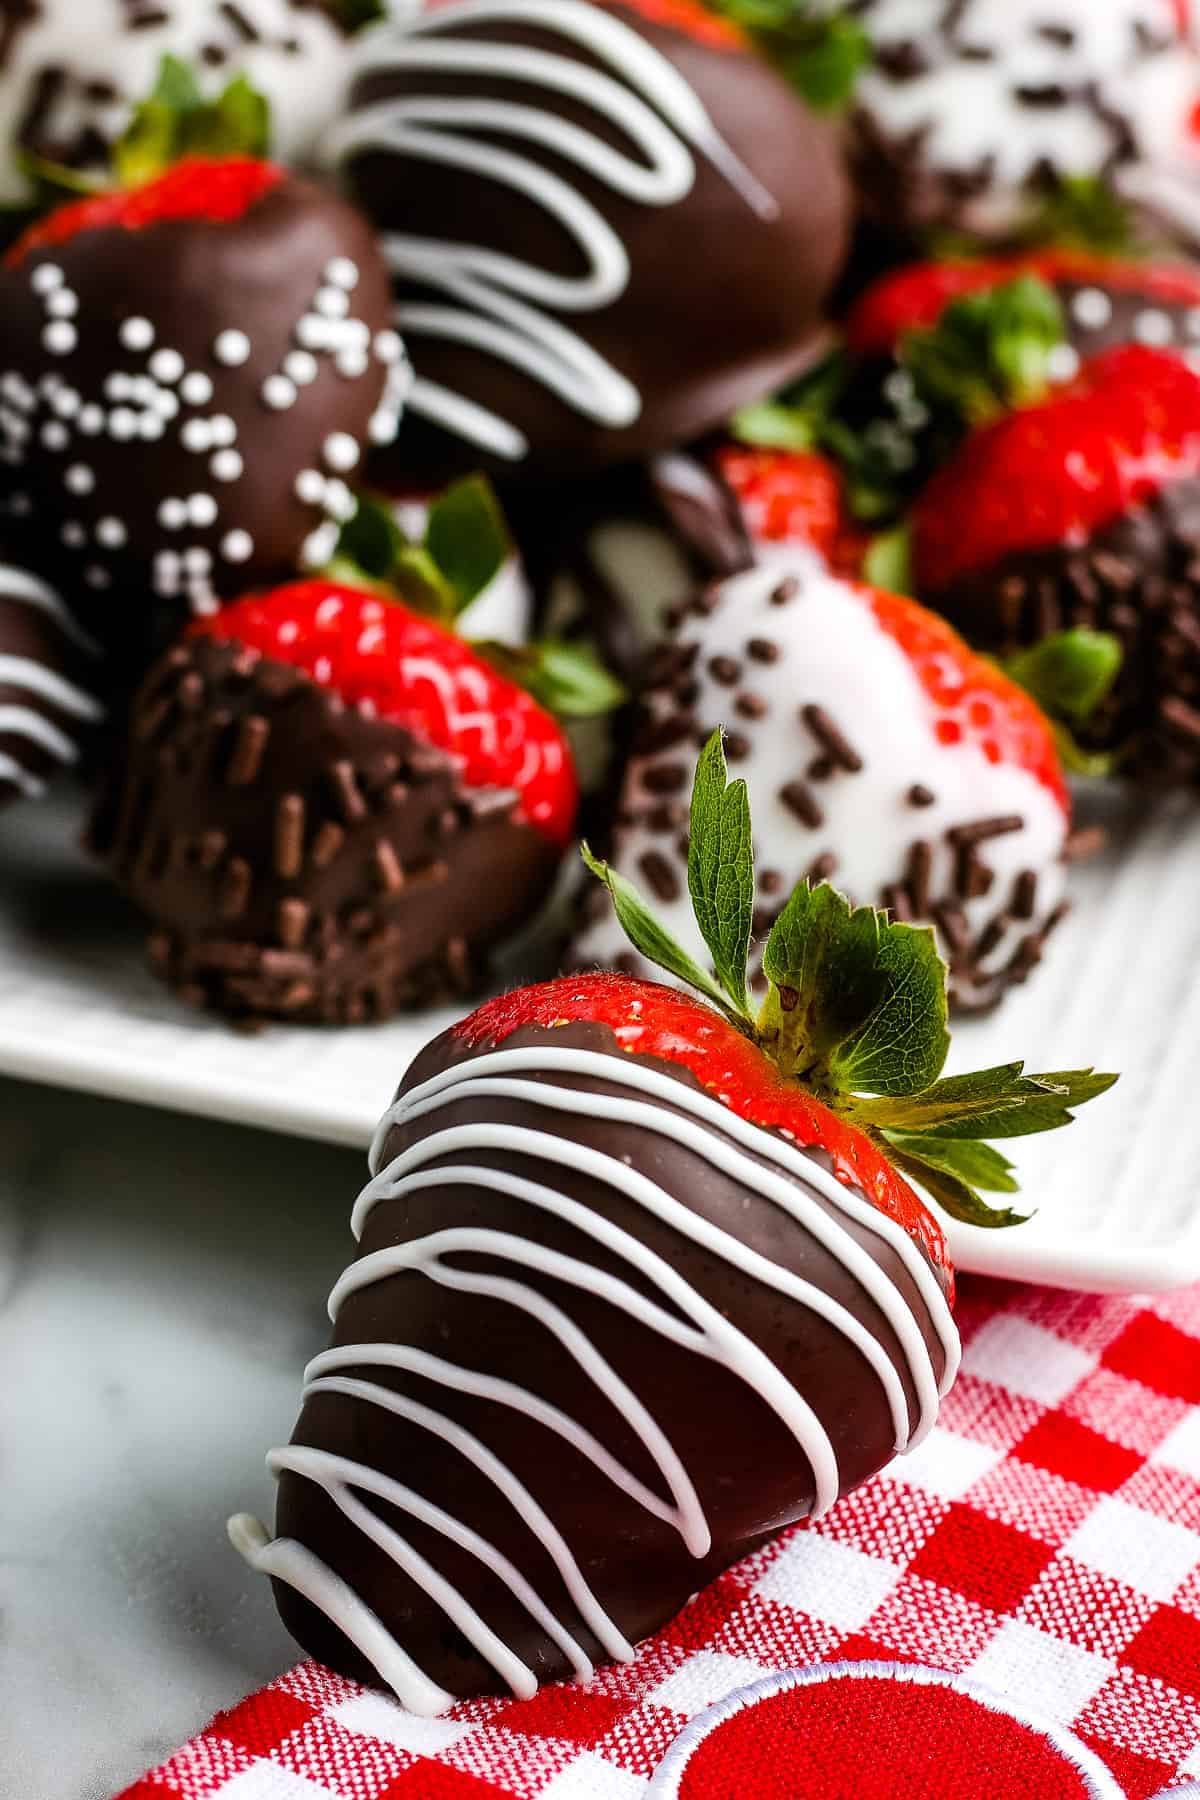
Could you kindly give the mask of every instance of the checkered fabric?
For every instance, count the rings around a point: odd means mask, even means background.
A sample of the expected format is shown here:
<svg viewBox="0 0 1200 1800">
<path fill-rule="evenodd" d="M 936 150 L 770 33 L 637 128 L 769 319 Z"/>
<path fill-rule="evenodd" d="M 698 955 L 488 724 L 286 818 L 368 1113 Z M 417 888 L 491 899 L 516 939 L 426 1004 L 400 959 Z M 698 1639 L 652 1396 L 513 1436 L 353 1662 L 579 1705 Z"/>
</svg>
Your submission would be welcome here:
<svg viewBox="0 0 1200 1800">
<path fill-rule="evenodd" d="M 959 1308 L 965 1348 L 962 1372 L 927 1443 L 812 1526 L 793 1529 L 720 1577 L 625 1667 L 603 1669 L 588 1687 L 554 1686 L 529 1701 L 465 1702 L 443 1719 L 425 1720 L 309 1662 L 213 1721 L 196 1739 L 130 1789 L 121 1800 L 525 1800 L 638 1800 L 674 1739 L 702 1709 L 774 1671 L 834 1660 L 907 1661 L 962 1674 L 1067 1727 L 1105 1762 L 1130 1800 L 1200 1776 L 1200 1288 L 1150 1301 L 1075 1295 L 967 1279 Z M 986 1783 L 963 1791 L 1001 1795 Z"/>
</svg>

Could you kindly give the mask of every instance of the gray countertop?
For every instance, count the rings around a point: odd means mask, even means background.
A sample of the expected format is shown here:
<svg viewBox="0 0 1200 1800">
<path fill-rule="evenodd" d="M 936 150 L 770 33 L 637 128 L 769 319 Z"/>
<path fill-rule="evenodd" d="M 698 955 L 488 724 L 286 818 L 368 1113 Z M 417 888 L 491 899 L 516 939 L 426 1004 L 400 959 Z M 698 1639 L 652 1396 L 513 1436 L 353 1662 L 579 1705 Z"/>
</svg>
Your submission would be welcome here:
<svg viewBox="0 0 1200 1800">
<path fill-rule="evenodd" d="M 365 1174 L 360 1154 L 0 1079 L 0 1795 L 5 1800 L 104 1800 L 204 1724 L 212 1713 L 288 1667 L 298 1654 L 275 1618 L 268 1588 L 245 1571 L 225 1539 L 224 1520 L 237 1508 L 270 1515 L 271 1492 L 262 1457 L 291 1431 L 304 1361 L 326 1342 L 325 1297 L 350 1250 L 349 1208 Z"/>
</svg>

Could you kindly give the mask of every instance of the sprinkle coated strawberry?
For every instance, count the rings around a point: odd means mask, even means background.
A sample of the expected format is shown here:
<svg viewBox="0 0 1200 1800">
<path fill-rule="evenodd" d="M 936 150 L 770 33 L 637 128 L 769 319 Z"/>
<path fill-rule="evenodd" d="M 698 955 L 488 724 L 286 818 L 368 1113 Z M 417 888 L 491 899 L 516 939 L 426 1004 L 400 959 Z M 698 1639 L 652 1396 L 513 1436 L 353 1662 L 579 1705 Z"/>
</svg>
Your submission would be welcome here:
<svg viewBox="0 0 1200 1800">
<path fill-rule="evenodd" d="M 85 232 L 112 229 L 139 231 L 163 223 L 190 219 L 217 224 L 237 221 L 285 179 L 283 169 L 258 159 L 240 157 L 221 160 L 190 158 L 180 162 L 157 179 L 135 189 L 110 191 L 60 208 L 30 228 L 7 253 L 6 266 L 17 268 L 34 252 L 63 245 Z"/>
<path fill-rule="evenodd" d="M 976 743 L 990 763 L 1015 765 L 1026 769 L 1056 797 L 1065 815 L 1070 813 L 1070 802 L 1051 726 L 1034 701 L 993 663 L 975 653 L 948 623 L 908 598 L 862 588 L 880 627 L 901 647 L 937 713 L 935 732 L 942 744 Z"/>
<path fill-rule="evenodd" d="M 947 1247 L 941 1228 L 911 1188 L 869 1138 L 782 1074 L 760 1048 L 712 1009 L 685 994 L 656 983 L 616 974 L 597 973 L 563 978 L 509 993 L 488 1002 L 454 1028 L 454 1035 L 473 1048 L 490 1043 L 498 1045 L 522 1026 L 552 1027 L 580 1020 L 608 1025 L 626 1052 L 660 1058 L 686 1067 L 707 1091 L 740 1117 L 779 1133 L 804 1147 L 824 1150 L 832 1158 L 839 1181 L 858 1187 L 879 1210 L 902 1226 L 950 1279 Z"/>
<path fill-rule="evenodd" d="M 291 584 L 264 597 L 247 597 L 192 625 L 193 633 L 242 644 L 264 656 L 302 669 L 319 685 L 336 691 L 344 701 L 394 723 L 460 760 L 463 779 L 472 786 L 514 789 L 522 796 L 522 816 L 554 842 L 565 845 L 573 827 L 578 795 L 572 757 L 558 725 L 524 690 L 489 666 L 466 642 L 434 622 L 377 595 L 319 580 Z"/>
<path fill-rule="evenodd" d="M 1077 378 L 1047 401 L 1003 417 L 970 436 L 957 456 L 934 476 L 913 512 L 914 565 L 919 591 L 934 596 L 971 572 L 991 566 L 1010 553 L 1058 545 L 1083 547 L 1094 532 L 1200 466 L 1200 375 L 1176 356 L 1136 345 L 1104 352 L 1086 363 Z"/>
</svg>

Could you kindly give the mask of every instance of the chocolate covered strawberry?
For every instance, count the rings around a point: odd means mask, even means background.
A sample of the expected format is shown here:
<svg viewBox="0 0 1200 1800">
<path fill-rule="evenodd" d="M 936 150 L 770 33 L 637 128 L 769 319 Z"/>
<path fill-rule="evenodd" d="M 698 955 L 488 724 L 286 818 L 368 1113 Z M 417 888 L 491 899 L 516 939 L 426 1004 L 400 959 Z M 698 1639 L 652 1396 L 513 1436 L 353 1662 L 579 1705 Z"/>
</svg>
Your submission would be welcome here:
<svg viewBox="0 0 1200 1800">
<path fill-rule="evenodd" d="M 648 886 L 672 931 L 701 956 L 688 897 L 689 824 L 685 800 L 691 757 L 717 723 L 728 721 L 727 754 L 748 786 L 760 837 L 754 931 L 760 939 L 799 879 L 829 877 L 858 901 L 935 924 L 950 967 L 954 1003 L 967 1010 L 990 1005 L 1034 967 L 1063 908 L 1069 803 L 1051 727 L 1030 699 L 941 620 L 912 601 L 845 582 L 816 567 L 803 553 L 777 553 L 768 562 L 701 593 L 678 614 L 675 631 L 658 651 L 643 698 L 644 718 L 627 767 L 613 831 L 613 867 Z M 601 905 L 572 947 L 573 963 L 612 966 L 630 953 Z"/>
<path fill-rule="evenodd" d="M 625 882 L 599 865 L 636 947 L 704 996 L 618 975 L 573 976 L 491 1000 L 420 1052 L 375 1135 L 371 1180 L 352 1214 L 359 1251 L 332 1291 L 333 1342 L 307 1367 L 303 1409 L 291 1443 L 267 1458 L 279 1481 L 275 1537 L 244 1514 L 229 1523 L 234 1545 L 273 1582 L 284 1621 L 309 1651 L 341 1672 L 390 1687 L 410 1710 L 437 1714 L 462 1695 L 507 1690 L 528 1699 L 542 1681 L 590 1677 L 597 1662 L 626 1660 L 710 1578 L 797 1518 L 817 1515 L 928 1433 L 960 1360 L 942 1226 L 908 1183 L 916 1180 L 958 1216 L 1004 1225 L 977 1191 L 1012 1191 L 1011 1164 L 983 1140 L 1058 1127 L 1113 1079 L 1087 1071 L 1032 1077 L 1017 1064 L 946 1080 L 945 977 L 930 934 L 854 910 L 828 886 L 796 889 L 764 947 L 771 984 L 760 1010 L 750 1004 L 745 973 L 755 893 L 745 784 L 728 785 L 718 737 L 702 755 L 692 796 L 691 883 L 710 979 Z"/>
<path fill-rule="evenodd" d="M 188 1000 L 244 1018 L 272 1017 L 337 1022 L 374 1018 L 471 987 L 485 950 L 530 918 L 545 894 L 573 827 L 577 789 L 569 751 L 557 724 L 524 692 L 448 629 L 377 593 L 316 579 L 239 601 L 203 621 L 152 671 L 133 711 L 124 769 L 93 830 L 96 848 L 154 925 L 151 952 L 162 975 Z"/>
<path fill-rule="evenodd" d="M 1010 653 L 1069 627 L 1099 628 L 1120 640 L 1125 660 L 1111 695 L 1085 729 L 1088 743 L 1121 747 L 1146 773 L 1194 780 L 1200 764 L 1200 374 L 1175 353 L 1128 345 L 1085 360 L 1076 378 L 1036 403 L 996 417 L 971 433 L 921 493 L 912 515 L 912 569 L 918 594 L 947 615 L 978 645 Z"/>
<path fill-rule="evenodd" d="M 354 508 L 349 488 L 373 438 L 388 439 L 396 430 L 404 383 L 403 349 L 391 328 L 388 274 L 367 224 L 337 197 L 260 159 L 187 159 L 143 186 L 88 198 L 51 214 L 15 245 L 0 276 L 6 335 L 0 357 L 0 455 L 18 504 L 35 507 L 49 554 L 59 553 L 86 595 L 97 630 L 117 626 L 147 591 L 200 613 L 252 581 L 326 563 L 336 546 L 339 524 Z"/>
</svg>

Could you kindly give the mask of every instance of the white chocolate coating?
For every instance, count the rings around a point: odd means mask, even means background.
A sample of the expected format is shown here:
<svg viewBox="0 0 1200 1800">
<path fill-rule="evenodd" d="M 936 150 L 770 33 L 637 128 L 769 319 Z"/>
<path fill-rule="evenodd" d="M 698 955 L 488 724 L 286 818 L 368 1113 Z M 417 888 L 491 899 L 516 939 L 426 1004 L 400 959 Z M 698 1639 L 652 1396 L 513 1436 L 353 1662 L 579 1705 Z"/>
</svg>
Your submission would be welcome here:
<svg viewBox="0 0 1200 1800">
<path fill-rule="evenodd" d="M 1174 0 L 967 0 L 951 9 L 941 0 L 868 0 L 858 13 L 880 58 L 861 78 L 854 97 L 875 141 L 890 145 L 932 177 L 968 178 L 975 190 L 952 207 L 959 227 L 983 234 L 1004 233 L 1019 219 L 1044 167 L 1066 176 L 1105 176 L 1118 168 L 1138 173 L 1175 163 L 1187 152 L 1189 115 L 1200 93 L 1200 72 L 1194 51 L 1182 40 Z"/>
<path fill-rule="evenodd" d="M 1067 819 L 1055 795 L 1030 772 L 1007 763 L 992 764 L 974 741 L 945 745 L 936 736 L 937 715 L 904 652 L 879 625 L 861 594 L 817 565 L 810 551 L 764 548 L 762 565 L 725 583 L 712 615 L 683 622 L 677 641 L 702 645 L 690 673 L 698 688 L 693 712 L 698 739 L 722 723 L 749 746 L 729 767 L 748 784 L 759 876 L 770 870 L 776 879 L 761 895 L 772 915 L 823 854 L 835 858 L 829 879 L 859 904 L 885 904 L 886 889 L 903 882 L 912 845 L 921 839 L 931 846 L 930 892 L 936 901 L 952 894 L 955 853 L 946 833 L 982 819 L 1021 816 L 1023 827 L 980 843 L 977 855 L 993 875 L 989 892 L 960 903 L 973 940 L 1007 907 L 1019 876 L 1028 869 L 1037 875 L 1036 914 L 1029 920 L 1010 919 L 981 966 L 993 972 L 1012 956 L 1022 935 L 1047 920 L 1063 897 Z M 707 967 L 708 958 L 692 914 L 680 832 L 686 828 L 686 805 L 695 744 L 686 742 L 631 760 L 624 785 L 612 862 L 644 890 L 667 929 Z M 802 707 L 823 707 L 863 761 L 857 774 L 838 767 L 823 781 L 807 778 L 806 769 L 823 748 L 800 718 Z M 613 965 L 631 948 L 607 903 L 576 941 L 572 959 L 577 966 Z M 805 824 L 784 798 L 784 788 L 804 780 L 821 813 L 819 824 Z M 655 689 L 648 698 L 655 720 L 681 711 L 668 693 Z M 753 639 L 773 646 L 774 661 L 758 661 L 748 647 Z M 907 796 L 919 784 L 933 792 L 932 803 L 916 808 Z M 790 579 L 796 590 L 785 605 L 772 601 L 781 581 Z M 647 874 L 647 857 L 674 890 L 673 898 Z M 654 815 L 673 803 L 679 822 L 664 828 Z M 746 718 L 739 702 L 744 696 L 762 711 Z M 663 785 L 668 767 L 680 771 L 675 787 Z M 737 672 L 732 680 L 719 674 L 722 658 Z"/>
<path fill-rule="evenodd" d="M 125 0 L 40 0 L 31 21 L 17 29 L 0 75 L 0 202 L 16 203 L 26 196 L 26 183 L 12 151 L 46 71 L 63 72 L 38 140 L 66 146 L 94 133 L 107 145 L 121 135 L 129 121 L 131 107 L 153 89 L 163 56 L 170 54 L 192 64 L 206 89 L 215 92 L 243 72 L 271 103 L 273 130 L 272 153 L 286 161 L 303 161 L 340 106 L 349 62 L 349 44 L 342 33 L 319 7 L 296 5 L 293 0 L 238 0 L 231 7 L 216 0 L 154 0 L 138 6 Z M 154 23 L 137 24 L 137 11 L 153 16 Z"/>
<path fill-rule="evenodd" d="M 74 678 L 76 667 L 99 654 L 55 591 L 39 578 L 14 565 L 0 564 L 0 746 L 0 802 L 15 796 L 36 800 L 44 793 L 48 776 L 58 767 L 78 763 L 81 733 L 104 717 L 101 703 Z"/>
<path fill-rule="evenodd" d="M 563 1308 L 518 1274 L 538 1271 L 601 1298 L 651 1329 L 736 1373 L 789 1427 L 812 1465 L 818 1514 L 836 1498 L 841 1478 L 832 1445 L 804 1396 L 745 1334 L 713 1308 L 678 1270 L 633 1235 L 543 1179 L 556 1166 L 579 1169 L 804 1310 L 816 1312 L 850 1338 L 882 1385 L 895 1422 L 898 1453 L 922 1440 L 957 1369 L 960 1346 L 949 1308 L 929 1264 L 907 1233 L 786 1141 L 738 1118 L 707 1093 L 633 1058 L 547 1045 L 494 1051 L 449 1067 L 398 1099 L 383 1117 L 372 1153 L 374 1175 L 355 1207 L 351 1224 L 359 1237 L 374 1206 L 421 1190 L 463 1185 L 503 1192 L 574 1226 L 637 1274 L 637 1288 L 583 1259 L 554 1252 L 526 1236 L 452 1223 L 416 1241 L 371 1253 L 350 1266 L 330 1295 L 333 1317 L 349 1295 L 406 1268 L 454 1290 L 509 1304 L 531 1315 L 610 1401 L 645 1447 L 670 1498 L 651 1491 L 580 1424 L 524 1388 L 399 1343 L 338 1345 L 309 1364 L 306 1393 L 334 1392 L 384 1408 L 434 1433 L 471 1460 L 539 1538 L 580 1615 L 613 1659 L 628 1660 L 633 1650 L 601 1608 L 554 1520 L 553 1489 L 536 1498 L 490 1447 L 434 1409 L 343 1371 L 375 1367 L 404 1371 L 510 1407 L 538 1421 L 591 1461 L 599 1475 L 676 1528 L 691 1554 L 703 1558 L 713 1539 L 695 1487 L 671 1445 L 669 1421 L 656 1420 Z M 571 1141 L 571 1114 L 605 1117 L 678 1143 L 776 1206 L 836 1257 L 878 1308 L 894 1334 L 919 1403 L 915 1429 L 891 1354 L 845 1306 L 697 1214 L 625 1160 Z M 317 1482 L 340 1510 L 432 1597 L 518 1696 L 534 1692 L 536 1677 L 426 1561 L 355 1496 L 370 1493 L 427 1524 L 489 1564 L 563 1652 L 581 1680 L 592 1668 L 570 1631 L 515 1569 L 469 1527 L 374 1468 L 301 1445 L 272 1452 L 268 1466 Z M 367 1604 L 302 1544 L 274 1540 L 244 1515 L 230 1522 L 231 1538 L 251 1565 L 297 1587 L 364 1653 L 406 1706 L 423 1713 L 441 1712 L 451 1702 L 382 1626 Z M 392 1128 L 465 1100 L 524 1104 L 538 1128 L 499 1120 L 436 1129 L 380 1168 L 382 1148 Z M 942 1353 L 940 1380 L 926 1339 L 905 1295 L 842 1223 L 845 1217 L 887 1242 L 914 1283 Z M 444 1259 L 467 1253 L 510 1264 L 515 1275 L 472 1272 Z M 531 1175 L 471 1163 L 472 1153 L 498 1151 Z M 601 1081 L 616 1094 L 571 1086 L 572 1077 Z"/>
</svg>

